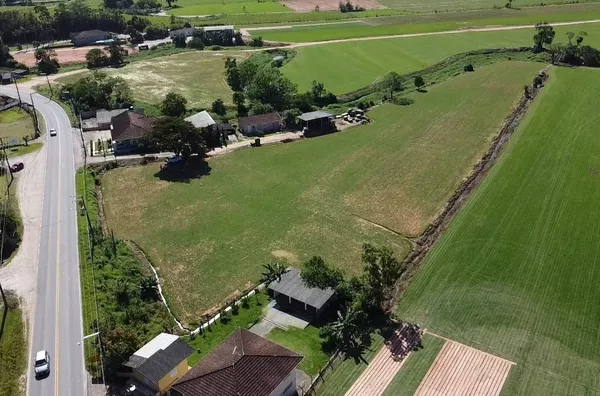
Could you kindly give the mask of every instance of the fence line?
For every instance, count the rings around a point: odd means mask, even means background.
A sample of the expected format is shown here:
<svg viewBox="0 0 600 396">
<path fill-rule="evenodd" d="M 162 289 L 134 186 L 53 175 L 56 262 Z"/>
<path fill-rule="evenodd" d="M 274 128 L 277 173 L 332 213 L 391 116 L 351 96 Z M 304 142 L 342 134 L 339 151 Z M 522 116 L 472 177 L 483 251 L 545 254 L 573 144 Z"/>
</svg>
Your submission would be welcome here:
<svg viewBox="0 0 600 396">
<path fill-rule="evenodd" d="M 319 370 L 318 374 L 312 380 L 309 389 L 304 392 L 302 396 L 314 396 L 317 394 L 317 390 L 320 385 L 325 382 L 325 376 L 336 368 L 344 359 L 344 355 L 338 348 L 334 353 L 329 359 L 325 366 Z"/>
</svg>

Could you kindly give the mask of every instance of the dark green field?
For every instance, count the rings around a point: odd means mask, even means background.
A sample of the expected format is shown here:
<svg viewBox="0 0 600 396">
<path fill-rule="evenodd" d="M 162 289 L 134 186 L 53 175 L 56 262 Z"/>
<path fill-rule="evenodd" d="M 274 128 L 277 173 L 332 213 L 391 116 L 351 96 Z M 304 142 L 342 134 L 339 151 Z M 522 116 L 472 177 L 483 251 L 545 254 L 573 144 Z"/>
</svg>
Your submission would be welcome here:
<svg viewBox="0 0 600 396">
<path fill-rule="evenodd" d="M 551 78 L 499 161 L 429 254 L 426 261 L 418 271 L 397 311 L 401 317 L 421 324 L 434 332 L 516 362 L 502 392 L 506 395 L 593 395 L 600 394 L 600 271 L 600 142 L 598 135 L 600 118 L 597 106 L 597 95 L 600 90 L 600 70 L 559 68 L 551 70 Z"/>
</svg>

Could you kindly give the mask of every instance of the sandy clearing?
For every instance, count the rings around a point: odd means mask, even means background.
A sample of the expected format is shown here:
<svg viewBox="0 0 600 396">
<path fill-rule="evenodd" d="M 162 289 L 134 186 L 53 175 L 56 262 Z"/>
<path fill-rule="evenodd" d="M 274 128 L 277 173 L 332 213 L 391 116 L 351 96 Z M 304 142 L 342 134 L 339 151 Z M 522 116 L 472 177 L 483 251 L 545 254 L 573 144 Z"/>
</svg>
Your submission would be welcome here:
<svg viewBox="0 0 600 396">
<path fill-rule="evenodd" d="M 86 61 L 85 57 L 89 50 L 96 48 L 104 49 L 104 46 L 88 46 L 86 47 L 82 47 L 60 48 L 54 49 L 58 60 L 61 65 L 64 65 L 78 63 L 82 63 Z M 14 53 L 13 56 L 16 60 L 23 63 L 28 66 L 33 66 L 36 64 L 35 57 L 35 50 L 27 50 L 22 52 Z M 131 54 L 138 52 L 137 47 L 132 47 L 126 46 L 125 49 Z"/>
<path fill-rule="evenodd" d="M 483 396 L 498 396 L 509 373 L 514 363 L 507 360 L 445 338 L 446 341 L 416 391 L 414 396 L 458 396 L 462 395 Z"/>
</svg>

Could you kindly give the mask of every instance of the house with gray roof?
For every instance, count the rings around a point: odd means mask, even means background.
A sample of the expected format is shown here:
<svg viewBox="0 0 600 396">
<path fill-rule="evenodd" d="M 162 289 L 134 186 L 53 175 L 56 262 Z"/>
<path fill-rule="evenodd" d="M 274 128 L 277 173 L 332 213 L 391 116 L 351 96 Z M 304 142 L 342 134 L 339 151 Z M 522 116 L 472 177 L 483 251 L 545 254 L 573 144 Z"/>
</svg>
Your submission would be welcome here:
<svg viewBox="0 0 600 396">
<path fill-rule="evenodd" d="M 166 394 L 174 383 L 185 375 L 189 369 L 188 362 L 188 358 L 193 352 L 193 348 L 176 335 L 165 333 L 161 333 L 134 353 L 124 365 L 132 370 L 132 378 L 129 382 L 129 389 L 134 389 L 139 392 L 135 394 L 154 395 L 162 395 Z"/>
<path fill-rule="evenodd" d="M 289 268 L 287 272 L 281 276 L 280 280 L 272 282 L 268 287 L 268 291 L 276 300 L 280 308 L 297 311 L 303 314 L 307 314 L 314 318 L 318 317 L 323 311 L 334 299 L 335 291 L 330 288 L 324 289 L 308 287 L 304 283 L 302 279 L 300 270 L 296 268 Z"/>
</svg>

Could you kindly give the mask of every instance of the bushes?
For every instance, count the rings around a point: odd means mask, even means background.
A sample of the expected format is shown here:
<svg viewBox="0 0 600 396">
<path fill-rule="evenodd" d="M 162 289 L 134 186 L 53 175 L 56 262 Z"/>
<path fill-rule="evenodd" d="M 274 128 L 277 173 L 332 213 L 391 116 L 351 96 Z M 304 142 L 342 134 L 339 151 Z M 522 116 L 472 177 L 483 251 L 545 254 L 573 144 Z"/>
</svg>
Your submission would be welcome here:
<svg viewBox="0 0 600 396">
<path fill-rule="evenodd" d="M 474 68 L 472 64 L 468 64 L 466 65 L 465 65 L 463 69 L 465 73 L 466 72 L 473 72 L 474 70 Z"/>
<path fill-rule="evenodd" d="M 160 39 L 168 37 L 169 34 L 167 28 L 163 26 L 147 26 L 145 29 L 146 37 L 145 35 L 146 40 L 153 40 Z"/>
</svg>

